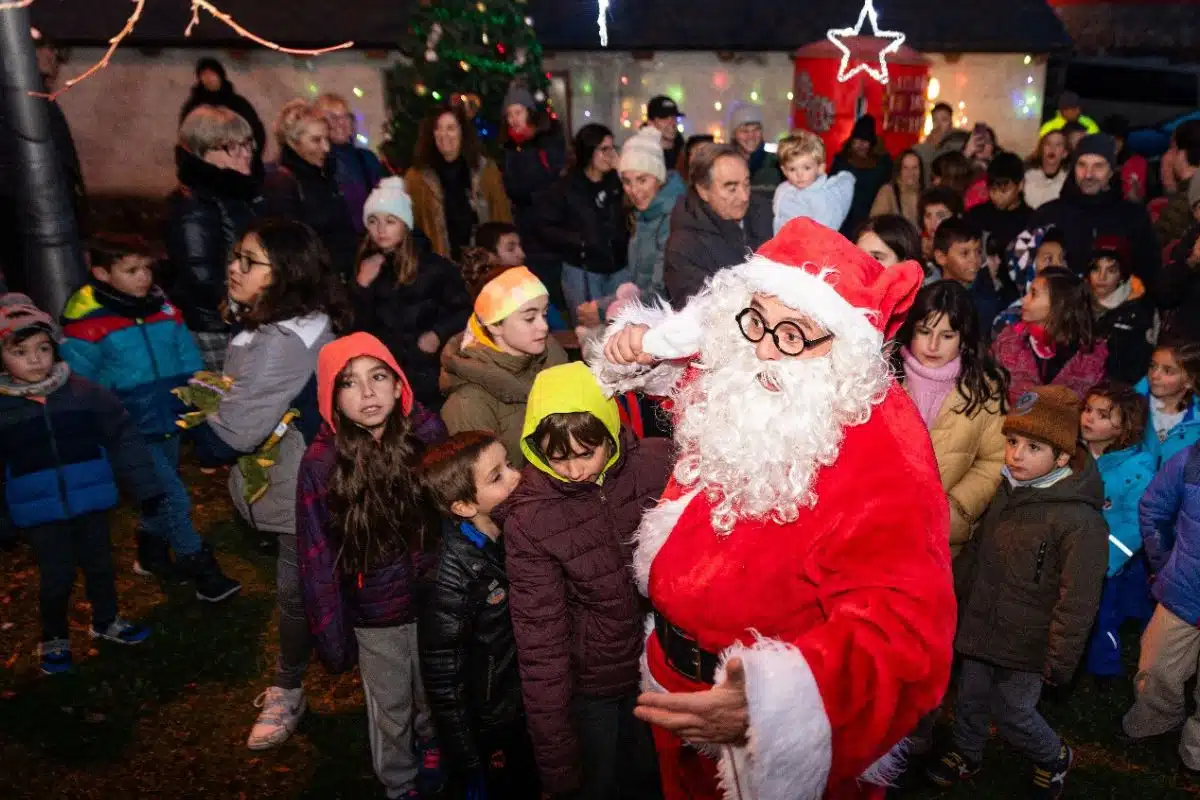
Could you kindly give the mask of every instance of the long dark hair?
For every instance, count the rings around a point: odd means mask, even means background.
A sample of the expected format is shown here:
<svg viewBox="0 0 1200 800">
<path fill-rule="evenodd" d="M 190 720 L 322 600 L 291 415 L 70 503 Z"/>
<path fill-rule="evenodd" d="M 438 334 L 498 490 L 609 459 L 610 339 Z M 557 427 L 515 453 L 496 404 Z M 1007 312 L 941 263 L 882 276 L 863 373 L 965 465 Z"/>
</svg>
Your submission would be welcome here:
<svg viewBox="0 0 1200 800">
<path fill-rule="evenodd" d="M 441 117 L 446 114 L 452 115 L 459 124 L 461 131 L 461 139 L 460 156 L 469 169 L 475 169 L 482 156 L 482 148 L 474 124 L 468 120 L 459 106 L 439 105 L 422 120 L 418 132 L 418 136 L 414 149 L 413 165 L 419 168 L 429 168 L 443 158 L 436 146 L 434 132 Z"/>
<path fill-rule="evenodd" d="M 991 355 L 981 330 L 978 316 L 968 291 L 956 281 L 942 280 L 923 287 L 918 293 L 895 340 L 905 347 L 911 347 L 916 327 L 931 317 L 945 317 L 952 330 L 959 334 L 961 367 L 957 381 L 957 388 L 966 400 L 966 406 L 959 412 L 970 418 L 992 403 L 998 406 L 998 413 L 1006 414 L 1009 373 Z M 893 363 L 897 376 L 904 377 L 899 346 L 893 351 Z"/>
<path fill-rule="evenodd" d="M 595 151 L 599 148 L 606 137 L 612 137 L 614 133 L 607 127 L 597 123 L 590 123 L 581 127 L 574 137 L 572 151 L 573 156 L 572 167 L 580 171 L 584 170 L 591 164 Z"/>
<path fill-rule="evenodd" d="M 1046 330 L 1057 344 L 1077 347 L 1089 353 L 1094 347 L 1093 316 L 1086 283 L 1073 272 L 1064 267 L 1050 267 L 1041 271 L 1034 280 L 1043 279 L 1050 294 L 1050 310 Z"/>
<path fill-rule="evenodd" d="M 357 254 L 356 265 L 360 265 L 365 259 L 378 254 L 384 256 L 384 268 L 381 272 L 381 278 L 385 270 L 390 270 L 393 274 L 396 286 L 412 283 L 416 278 L 419 265 L 419 260 L 413 232 L 406 227 L 406 234 L 398 246 L 392 252 L 385 252 L 376 245 L 369 232 L 364 235 Z"/>
<path fill-rule="evenodd" d="M 436 523 L 417 476 L 424 445 L 413 435 L 411 420 L 397 401 L 392 413 L 384 424 L 380 441 L 376 441 L 371 432 L 354 423 L 343 414 L 337 404 L 341 378 L 340 373 L 333 389 L 337 429 L 335 440 L 335 465 L 329 481 L 328 500 L 331 533 L 338 548 L 337 561 L 346 574 L 361 573 L 390 563 L 401 553 L 416 554 L 421 553 Z"/>
<path fill-rule="evenodd" d="M 253 221 L 240 241 L 252 236 L 256 237 L 269 258 L 273 278 L 253 306 L 242 308 L 227 307 L 227 313 L 248 329 L 320 312 L 327 314 L 338 329 L 347 322 L 348 308 L 343 285 L 336 275 L 328 251 L 315 231 L 304 223 L 292 219 L 269 218 Z"/>
<path fill-rule="evenodd" d="M 900 180 L 904 162 L 910 156 L 916 158 L 918 165 L 918 184 L 917 189 L 918 193 L 922 192 L 926 189 L 925 176 L 924 161 L 920 154 L 914 149 L 910 148 L 900 153 L 895 160 L 891 182 L 897 193 L 897 198 L 900 187 Z"/>
<path fill-rule="evenodd" d="M 854 236 L 855 243 L 866 233 L 873 232 L 894 252 L 900 260 L 922 259 L 920 234 L 915 226 L 906 218 L 897 214 L 886 214 L 867 219 L 857 229 Z"/>
</svg>

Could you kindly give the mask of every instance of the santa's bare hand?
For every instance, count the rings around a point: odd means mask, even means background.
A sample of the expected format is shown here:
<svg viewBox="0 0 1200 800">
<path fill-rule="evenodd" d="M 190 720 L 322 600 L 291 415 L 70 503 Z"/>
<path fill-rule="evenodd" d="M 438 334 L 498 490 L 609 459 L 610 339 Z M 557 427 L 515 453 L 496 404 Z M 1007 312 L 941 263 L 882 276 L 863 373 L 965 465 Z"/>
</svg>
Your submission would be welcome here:
<svg viewBox="0 0 1200 800">
<path fill-rule="evenodd" d="M 704 744 L 744 744 L 749 724 L 748 705 L 746 696 L 744 669 L 740 658 L 733 658 L 726 664 L 726 679 L 711 690 L 689 693 L 644 693 L 639 696 L 635 716 L 644 721 L 661 727 L 690 742 Z"/>
<path fill-rule="evenodd" d="M 629 365 L 633 364 L 650 365 L 657 359 L 644 351 L 643 346 L 643 340 L 646 333 L 649 329 L 647 325 L 635 324 L 624 327 L 608 340 L 604 350 L 605 356 L 611 363 L 619 365 Z"/>
</svg>

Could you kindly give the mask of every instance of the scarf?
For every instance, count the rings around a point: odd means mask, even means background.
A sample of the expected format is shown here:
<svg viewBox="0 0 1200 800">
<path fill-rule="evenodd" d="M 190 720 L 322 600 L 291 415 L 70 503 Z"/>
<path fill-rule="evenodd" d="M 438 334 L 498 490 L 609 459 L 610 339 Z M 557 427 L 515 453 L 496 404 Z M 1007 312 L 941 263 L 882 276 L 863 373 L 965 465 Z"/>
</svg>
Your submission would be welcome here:
<svg viewBox="0 0 1200 800">
<path fill-rule="evenodd" d="M 1002 469 L 1002 474 L 1012 488 L 1026 488 L 1043 489 L 1051 487 L 1073 474 L 1070 466 L 1066 466 L 1052 470 L 1048 473 L 1040 477 L 1024 481 L 1017 480 L 1012 475 L 1007 464 Z"/>
<path fill-rule="evenodd" d="M 924 366 L 911 352 L 907 347 L 901 347 L 901 353 L 904 365 L 905 377 L 904 386 L 916 405 L 927 428 L 932 428 L 938 414 L 947 398 L 954 390 L 961 371 L 961 356 L 956 358 L 939 367 L 933 368 Z"/>
<path fill-rule="evenodd" d="M 520 130 L 517 130 L 510 127 L 507 130 L 508 139 L 518 146 L 522 145 L 531 140 L 537 135 L 537 129 L 532 126 L 528 126 Z"/>
<path fill-rule="evenodd" d="M 131 319 L 145 319 L 160 311 L 167 301 L 160 288 L 153 286 L 147 295 L 139 298 L 120 291 L 108 284 L 90 277 L 89 282 L 96 300 L 103 308 L 119 316 Z"/>
<path fill-rule="evenodd" d="M 1124 303 L 1130 298 L 1133 288 L 1132 281 L 1123 281 L 1107 298 L 1097 298 L 1095 302 L 1100 313 L 1107 310 L 1112 310 L 1118 307 Z"/>
<path fill-rule="evenodd" d="M 0 395 L 25 398 L 44 403 L 47 396 L 65 385 L 71 373 L 69 366 L 66 361 L 58 361 L 53 366 L 48 376 L 39 382 L 33 383 L 19 383 L 6 373 L 0 373 Z"/>
<path fill-rule="evenodd" d="M 1015 332 L 1026 336 L 1036 357 L 1043 360 L 1053 359 L 1056 353 L 1056 344 L 1043 325 L 1034 323 L 1018 322 L 1014 327 Z"/>
</svg>

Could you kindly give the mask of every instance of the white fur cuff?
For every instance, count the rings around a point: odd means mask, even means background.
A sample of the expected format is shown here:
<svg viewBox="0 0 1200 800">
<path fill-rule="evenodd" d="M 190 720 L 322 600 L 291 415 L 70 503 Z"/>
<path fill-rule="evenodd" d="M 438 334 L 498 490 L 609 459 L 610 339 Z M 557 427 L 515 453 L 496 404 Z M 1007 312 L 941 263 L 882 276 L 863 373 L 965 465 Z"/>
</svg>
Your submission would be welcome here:
<svg viewBox="0 0 1200 800">
<path fill-rule="evenodd" d="M 757 800 L 818 800 L 825 792 L 832 761 L 832 730 L 815 677 L 800 650 L 782 641 L 759 637 L 751 648 L 739 643 L 725 650 L 716 677 L 717 684 L 725 679 L 725 664 L 733 657 L 740 657 L 744 665 L 750 724 L 746 747 L 723 747 L 719 766 L 720 784 L 726 798 L 751 797 Z"/>
<path fill-rule="evenodd" d="M 610 396 L 630 391 L 640 391 L 651 396 L 664 397 L 670 396 L 686 369 L 686 361 L 679 361 L 695 354 L 698 350 L 699 327 L 690 332 L 692 315 L 683 312 L 677 313 L 661 302 L 655 307 L 632 301 L 625 305 L 608 327 L 603 337 L 589 343 L 586 348 L 586 359 L 603 391 Z M 644 339 L 644 347 L 647 352 L 663 360 L 653 366 L 612 364 L 604 356 L 604 345 L 627 325 L 644 324 L 650 328 Z"/>
</svg>

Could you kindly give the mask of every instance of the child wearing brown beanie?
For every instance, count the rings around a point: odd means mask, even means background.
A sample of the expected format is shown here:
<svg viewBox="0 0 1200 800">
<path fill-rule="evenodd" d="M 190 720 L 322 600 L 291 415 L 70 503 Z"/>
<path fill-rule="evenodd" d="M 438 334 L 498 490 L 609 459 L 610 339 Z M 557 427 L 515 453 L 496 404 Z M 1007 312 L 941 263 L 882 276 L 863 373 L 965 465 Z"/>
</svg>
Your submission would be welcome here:
<svg viewBox="0 0 1200 800">
<path fill-rule="evenodd" d="M 1007 742 L 1034 762 L 1031 798 L 1059 798 L 1073 757 L 1070 748 L 1036 710 L 1043 686 L 1068 684 L 1082 656 L 1098 606 L 1108 559 L 1108 528 L 1102 513 L 1104 494 L 1102 478 L 1091 455 L 1079 443 L 1079 398 L 1065 386 L 1040 386 L 1021 395 L 1005 420 L 1005 477 L 973 536 L 954 564 L 960 621 L 954 647 L 963 658 L 958 687 L 953 746 L 927 770 L 931 781 L 947 787 L 978 772 L 992 721 Z"/>
</svg>

